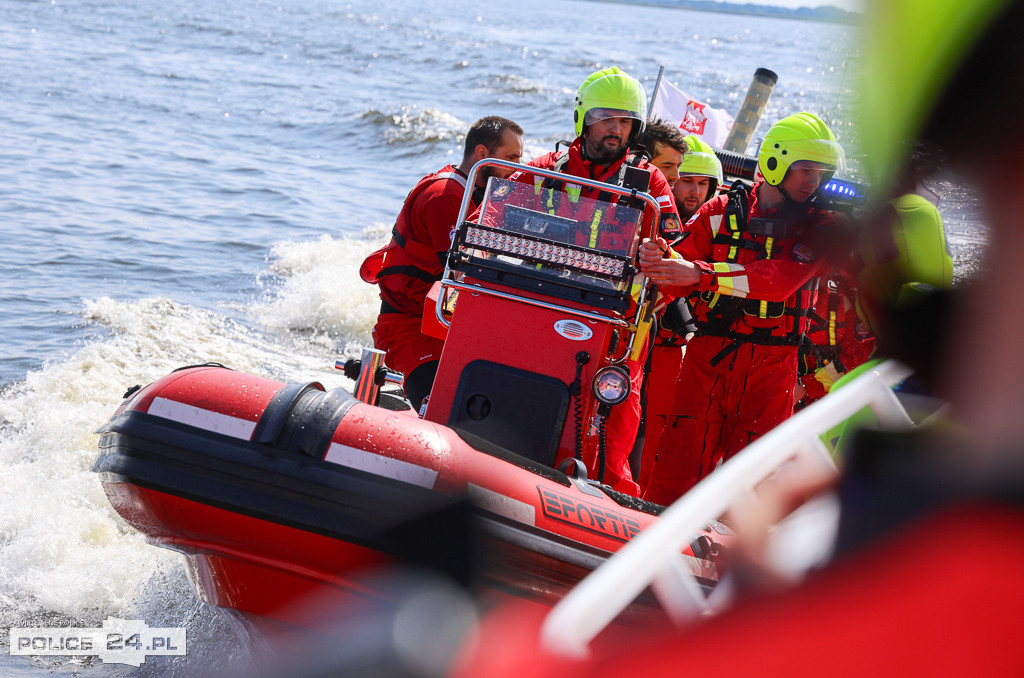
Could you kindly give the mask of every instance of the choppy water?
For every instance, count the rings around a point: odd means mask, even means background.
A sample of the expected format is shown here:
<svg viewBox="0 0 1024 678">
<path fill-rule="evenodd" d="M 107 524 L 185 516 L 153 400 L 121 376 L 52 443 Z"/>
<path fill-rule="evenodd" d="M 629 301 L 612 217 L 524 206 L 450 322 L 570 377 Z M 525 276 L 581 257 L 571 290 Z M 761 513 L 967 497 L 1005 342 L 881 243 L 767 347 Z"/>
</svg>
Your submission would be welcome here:
<svg viewBox="0 0 1024 678">
<path fill-rule="evenodd" d="M 570 136 L 572 96 L 579 81 L 598 67 L 617 64 L 644 80 L 650 92 L 660 64 L 678 86 L 734 113 L 756 67 L 769 67 L 781 77 L 763 123 L 802 109 L 824 114 L 848 147 L 855 141 L 845 118 L 852 78 L 848 71 L 851 27 L 569 0 L 500 2 L 380 0 L 374 2 L 219 0 L 215 3 L 184 0 L 0 0 L 0 352 L 0 675 L 185 675 L 250 662 L 244 643 L 220 612 L 197 603 L 177 555 L 149 546 L 115 517 L 90 469 L 98 448 L 94 430 L 112 414 L 127 386 L 152 380 L 181 365 L 212 360 L 283 380 L 318 379 L 329 387 L 346 383 L 331 367 L 334 358 L 367 342 L 376 311 L 376 291 L 357 279 L 358 262 L 384 239 L 405 194 L 419 177 L 460 156 L 463 130 L 482 115 L 505 114 L 525 127 L 528 158 Z M 63 659 L 8 657 L 6 628 L 47 624 L 95 626 L 108 616 L 189 628 L 189 656 L 152 658 L 140 668 Z M 968 266 L 981 242 L 972 203 L 952 186 L 945 186 L 944 210 L 959 265 Z"/>
</svg>

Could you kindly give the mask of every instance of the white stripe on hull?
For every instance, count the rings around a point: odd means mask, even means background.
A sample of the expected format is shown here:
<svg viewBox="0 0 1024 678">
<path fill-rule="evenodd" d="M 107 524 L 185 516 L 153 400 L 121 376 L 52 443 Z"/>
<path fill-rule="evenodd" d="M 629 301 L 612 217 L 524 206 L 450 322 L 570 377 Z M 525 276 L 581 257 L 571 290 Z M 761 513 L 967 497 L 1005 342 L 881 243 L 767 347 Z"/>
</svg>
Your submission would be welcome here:
<svg viewBox="0 0 1024 678">
<path fill-rule="evenodd" d="M 257 423 L 251 421 L 181 403 L 173 400 L 157 397 L 152 402 L 148 410 L 150 414 L 208 431 L 246 440 L 250 440 Z"/>
<path fill-rule="evenodd" d="M 531 526 L 536 524 L 536 508 L 532 505 L 469 482 L 468 487 L 469 497 L 475 505 L 491 512 Z"/>
<path fill-rule="evenodd" d="M 403 482 L 431 489 L 433 488 L 438 473 L 434 470 L 401 460 L 332 442 L 325 457 L 325 461 L 345 466 Z"/>
</svg>

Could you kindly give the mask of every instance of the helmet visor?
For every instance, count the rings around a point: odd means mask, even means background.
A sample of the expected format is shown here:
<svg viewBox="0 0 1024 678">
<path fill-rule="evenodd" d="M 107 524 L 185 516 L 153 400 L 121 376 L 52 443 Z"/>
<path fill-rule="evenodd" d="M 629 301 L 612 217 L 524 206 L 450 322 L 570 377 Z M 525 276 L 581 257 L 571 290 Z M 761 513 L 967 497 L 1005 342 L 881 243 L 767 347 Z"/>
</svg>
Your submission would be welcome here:
<svg viewBox="0 0 1024 678">
<path fill-rule="evenodd" d="M 717 179 L 721 183 L 723 182 L 722 169 L 721 163 L 713 152 L 709 153 L 697 151 L 690 151 L 684 158 L 683 162 L 679 166 L 678 171 L 680 176 L 706 176 Z"/>
<path fill-rule="evenodd" d="M 641 119 L 638 114 L 634 112 L 625 110 L 610 108 L 593 108 L 585 112 L 584 119 L 584 125 L 588 126 L 606 119 L 617 118 L 627 118 L 635 120 Z"/>
<path fill-rule="evenodd" d="M 824 139 L 800 139 L 787 142 L 787 146 L 791 164 L 802 160 L 815 162 L 828 166 L 833 170 L 838 170 L 842 171 L 845 167 L 845 154 L 841 145 L 836 141 Z"/>
</svg>

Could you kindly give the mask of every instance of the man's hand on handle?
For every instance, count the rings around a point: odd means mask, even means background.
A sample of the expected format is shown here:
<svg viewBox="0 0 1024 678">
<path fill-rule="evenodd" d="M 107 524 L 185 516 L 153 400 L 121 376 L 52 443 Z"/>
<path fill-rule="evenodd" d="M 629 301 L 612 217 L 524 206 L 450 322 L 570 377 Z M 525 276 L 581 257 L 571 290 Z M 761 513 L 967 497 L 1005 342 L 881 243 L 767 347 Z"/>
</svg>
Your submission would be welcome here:
<svg viewBox="0 0 1024 678">
<path fill-rule="evenodd" d="M 644 239 L 640 247 L 638 258 L 641 270 L 644 274 L 650 276 L 655 284 L 660 286 L 683 287 L 693 286 L 698 282 L 701 274 L 701 269 L 691 262 L 680 257 L 676 258 L 669 258 L 671 251 L 667 241 L 660 237 L 653 239 Z"/>
</svg>

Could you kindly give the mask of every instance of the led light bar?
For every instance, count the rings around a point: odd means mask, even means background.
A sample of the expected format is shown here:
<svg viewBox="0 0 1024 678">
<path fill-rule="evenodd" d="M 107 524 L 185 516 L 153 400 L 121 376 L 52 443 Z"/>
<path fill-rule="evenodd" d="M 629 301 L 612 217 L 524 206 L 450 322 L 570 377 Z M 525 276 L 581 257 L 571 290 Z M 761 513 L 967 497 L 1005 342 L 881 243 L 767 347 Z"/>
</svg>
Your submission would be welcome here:
<svg viewBox="0 0 1024 678">
<path fill-rule="evenodd" d="M 497 253 L 510 255 L 543 263 L 547 262 L 588 272 L 617 277 L 622 277 L 625 264 L 624 260 L 561 244 L 543 242 L 500 231 L 495 231 L 471 226 L 467 228 L 466 244 L 482 248 Z"/>
<path fill-rule="evenodd" d="M 822 193 L 833 198 L 845 200 L 852 202 L 860 202 L 864 197 L 862 186 L 855 182 L 836 178 L 832 178 L 822 189 Z"/>
</svg>

